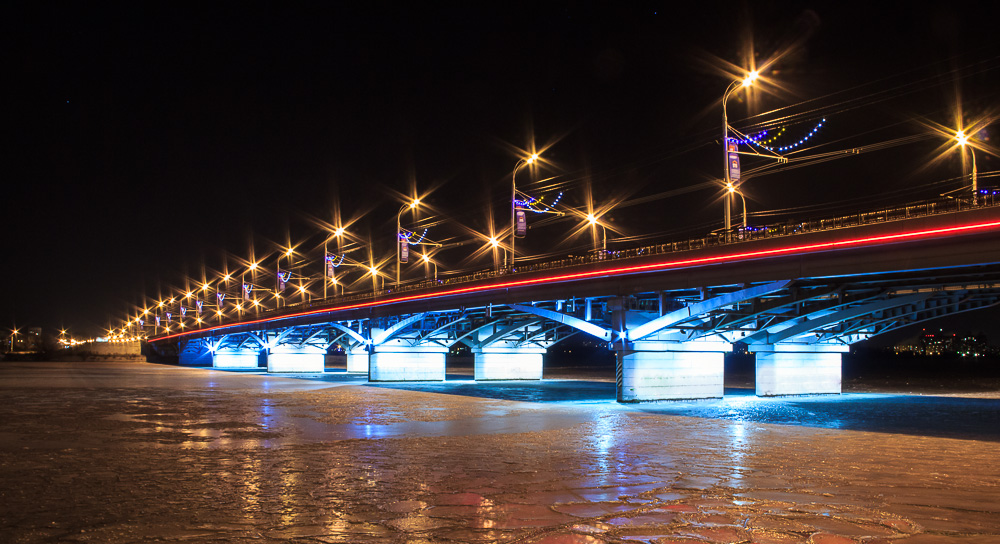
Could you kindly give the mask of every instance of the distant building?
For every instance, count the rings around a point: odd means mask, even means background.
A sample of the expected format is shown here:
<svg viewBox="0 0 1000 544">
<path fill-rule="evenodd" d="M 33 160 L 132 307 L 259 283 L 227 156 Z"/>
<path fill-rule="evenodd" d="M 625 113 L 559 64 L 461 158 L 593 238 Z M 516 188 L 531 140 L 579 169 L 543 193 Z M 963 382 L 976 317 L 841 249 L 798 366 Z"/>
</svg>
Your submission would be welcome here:
<svg viewBox="0 0 1000 544">
<path fill-rule="evenodd" d="M 929 331 L 925 330 L 913 340 L 899 344 L 894 347 L 894 353 L 930 356 L 946 356 L 979 357 L 997 354 L 997 349 L 987 343 L 986 337 L 982 335 L 960 334 L 941 330 L 935 331 Z"/>
<path fill-rule="evenodd" d="M 11 335 L 10 344 L 10 352 L 38 352 L 43 350 L 42 329 L 39 327 L 31 327 L 23 330 Z"/>
</svg>

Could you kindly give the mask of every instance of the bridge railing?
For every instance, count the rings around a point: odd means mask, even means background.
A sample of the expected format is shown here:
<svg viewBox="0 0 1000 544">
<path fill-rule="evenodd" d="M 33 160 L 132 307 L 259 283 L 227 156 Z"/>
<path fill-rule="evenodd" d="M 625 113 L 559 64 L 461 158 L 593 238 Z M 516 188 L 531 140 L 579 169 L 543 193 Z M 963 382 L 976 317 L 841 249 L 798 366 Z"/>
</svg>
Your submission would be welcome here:
<svg viewBox="0 0 1000 544">
<path fill-rule="evenodd" d="M 584 265 L 610 261 L 624 260 L 653 255 L 662 255 L 744 243 L 750 241 L 799 235 L 957 212 L 981 208 L 1000 207 L 1000 191 L 983 191 L 974 200 L 971 196 L 932 200 L 853 214 L 796 222 L 788 222 L 761 226 L 735 227 L 727 242 L 724 232 L 717 232 L 705 237 L 619 250 L 596 250 L 584 255 L 574 255 L 550 261 L 520 264 L 511 269 L 478 271 L 470 274 L 404 284 L 393 288 L 331 297 L 324 300 L 282 306 L 281 314 L 334 304 L 340 305 L 373 300 L 390 295 L 518 275 L 530 272 L 564 269 Z M 266 310 L 261 314 L 276 314 L 277 310 Z"/>
</svg>

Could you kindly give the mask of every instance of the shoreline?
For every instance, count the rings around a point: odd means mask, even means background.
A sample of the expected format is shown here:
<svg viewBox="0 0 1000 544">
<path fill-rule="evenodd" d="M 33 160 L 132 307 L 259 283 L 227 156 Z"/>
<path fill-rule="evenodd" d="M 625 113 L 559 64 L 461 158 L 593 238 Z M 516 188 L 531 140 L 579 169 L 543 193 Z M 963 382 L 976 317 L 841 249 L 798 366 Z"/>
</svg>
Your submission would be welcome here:
<svg viewBox="0 0 1000 544">
<path fill-rule="evenodd" d="M 867 374 L 854 366 L 850 371 L 852 375 L 842 377 L 842 393 L 873 394 L 886 394 L 988 399 L 1000 399 L 1000 377 L 994 375 L 974 376 L 967 371 L 951 375 L 928 371 L 925 367 L 908 374 L 900 372 L 898 376 L 886 376 L 887 370 L 883 365 L 873 368 Z M 615 382 L 614 367 L 588 365 L 584 366 L 560 366 L 545 367 L 542 378 L 548 380 L 587 381 L 609 383 Z M 0 363 L 39 363 L 54 362 L 79 364 L 108 362 L 119 363 L 144 363 L 149 361 L 132 357 L 109 357 L 67 358 L 51 358 L 43 361 L 0 359 Z M 736 372 L 727 371 L 725 378 L 725 388 L 754 390 L 755 386 L 753 374 L 742 369 Z M 473 377 L 473 365 L 464 361 L 456 362 L 449 361 L 447 371 L 448 376 Z M 326 366 L 327 372 L 345 370 L 345 365 L 335 363 Z M 201 368 L 164 364 L 181 368 Z"/>
</svg>

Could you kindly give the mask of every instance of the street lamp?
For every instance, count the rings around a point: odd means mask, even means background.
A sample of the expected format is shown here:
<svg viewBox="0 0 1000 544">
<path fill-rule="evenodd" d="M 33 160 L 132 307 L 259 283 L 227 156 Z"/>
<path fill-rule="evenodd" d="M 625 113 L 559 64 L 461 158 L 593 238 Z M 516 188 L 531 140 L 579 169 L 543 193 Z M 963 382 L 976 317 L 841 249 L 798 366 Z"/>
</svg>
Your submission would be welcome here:
<svg viewBox="0 0 1000 544">
<path fill-rule="evenodd" d="M 971 174 L 972 186 L 973 204 L 976 204 L 978 197 L 978 191 L 977 170 L 974 151 L 974 148 L 970 143 L 969 148 L 972 161 L 972 170 Z M 968 143 L 968 137 L 963 130 L 958 130 L 955 137 L 959 144 L 963 150 Z"/>
<path fill-rule="evenodd" d="M 531 165 L 540 158 L 536 152 L 529 157 L 520 159 L 516 164 L 512 174 L 512 179 L 511 192 L 512 196 L 511 201 L 511 224 L 510 247 L 510 267 L 513 272 L 515 257 L 515 237 L 517 230 L 517 220 L 516 213 L 517 209 L 516 188 L 516 174 L 519 168 L 523 165 Z M 507 266 L 505 257 L 505 267 Z"/>
<path fill-rule="evenodd" d="M 255 282 L 255 272 L 257 268 L 257 262 L 251 262 L 247 269 L 241 274 L 241 298 L 249 303 L 250 299 L 250 294 L 253 290 Z M 245 275 L 247 271 L 251 271 L 251 279 L 250 290 L 247 289 L 247 285 L 245 281 Z M 241 305 L 237 305 L 237 310 L 241 310 Z M 242 311 L 240 311 L 238 315 L 242 315 Z M 255 298 L 253 302 L 257 302 Z"/>
<path fill-rule="evenodd" d="M 494 261 L 494 263 L 498 264 L 499 260 L 497 257 L 497 250 L 500 249 L 500 243 L 499 239 L 495 236 L 491 236 L 488 240 L 492 249 L 492 254 Z M 506 249 L 504 249 L 504 264 L 506 267 L 506 257 L 507 259 Z"/>
<path fill-rule="evenodd" d="M 396 287 L 399 287 L 399 271 L 402 260 L 403 247 L 406 247 L 407 257 L 408 261 L 410 248 L 407 244 L 411 243 L 408 239 L 400 233 L 400 220 L 403 216 L 403 212 L 407 210 L 415 210 L 420 202 L 420 198 L 415 198 L 408 204 L 403 204 L 396 216 Z"/>
<path fill-rule="evenodd" d="M 282 271 L 280 267 L 280 260 L 282 256 L 286 257 L 288 261 L 288 278 L 291 279 L 292 259 L 294 248 L 289 247 L 284 253 L 277 258 L 276 269 L 275 297 L 276 309 L 280 306 L 281 298 L 284 288 L 284 282 L 282 276 Z"/>
<path fill-rule="evenodd" d="M 741 88 L 750 87 L 759 76 L 759 72 L 755 70 L 748 73 L 744 79 L 733 81 L 726 90 L 723 96 L 722 103 L 723 136 L 724 178 L 725 184 L 727 188 L 732 188 L 733 180 L 730 175 L 730 148 L 728 134 L 729 130 L 727 114 L 727 102 L 730 95 L 734 92 Z M 725 238 L 728 243 L 730 239 L 731 217 L 731 207 L 732 191 L 727 191 L 724 197 L 724 216 Z M 736 155 L 736 146 L 734 144 L 732 152 Z M 738 175 L 738 170 L 733 171 L 739 176 Z M 738 159 L 738 155 L 734 158 Z"/>
<path fill-rule="evenodd" d="M 422 256 L 422 260 L 425 265 L 433 265 L 433 279 L 436 283 L 437 279 L 437 266 L 436 262 L 430 260 L 429 254 L 425 253 Z"/>
<path fill-rule="evenodd" d="M 743 207 L 742 226 L 745 229 L 747 226 L 747 210 L 745 198 L 743 194 L 739 191 L 730 183 L 727 187 L 727 195 L 737 194 L 741 198 Z"/>
<path fill-rule="evenodd" d="M 333 272 L 336 265 L 332 265 L 328 251 L 328 246 L 329 236 L 324 241 L 324 249 L 323 272 L 324 279 L 323 284 L 323 298 L 327 299 L 327 288 L 329 282 L 336 286 L 337 284 L 336 277 Z M 337 241 L 337 251 L 339 254 L 341 247 L 341 237 L 345 234 L 345 229 L 342 225 L 333 230 L 333 235 Z"/>
<path fill-rule="evenodd" d="M 372 276 L 373 280 L 373 292 L 378 292 L 378 286 L 377 279 L 378 281 L 379 272 L 376 266 L 372 265 L 367 267 L 368 273 Z"/>
<path fill-rule="evenodd" d="M 601 248 L 603 252 L 606 252 L 606 227 L 598 221 L 597 217 L 592 213 L 588 213 L 586 218 L 591 227 L 597 226 L 602 228 L 602 246 Z"/>
<path fill-rule="evenodd" d="M 221 323 L 224 313 L 225 297 L 229 295 L 229 283 L 232 278 L 232 274 L 227 272 L 220 278 L 220 281 L 216 285 L 216 294 L 215 298 L 217 311 L 216 313 Z"/>
<path fill-rule="evenodd" d="M 414 210 L 420 203 L 419 197 L 408 204 L 404 204 L 397 213 L 396 244 L 397 253 L 396 254 L 396 275 L 395 286 L 398 287 L 400 280 L 401 256 L 402 251 L 405 244 L 408 244 L 408 239 L 401 235 L 401 215 L 407 210 Z M 408 246 L 406 246 L 408 252 Z"/>
</svg>

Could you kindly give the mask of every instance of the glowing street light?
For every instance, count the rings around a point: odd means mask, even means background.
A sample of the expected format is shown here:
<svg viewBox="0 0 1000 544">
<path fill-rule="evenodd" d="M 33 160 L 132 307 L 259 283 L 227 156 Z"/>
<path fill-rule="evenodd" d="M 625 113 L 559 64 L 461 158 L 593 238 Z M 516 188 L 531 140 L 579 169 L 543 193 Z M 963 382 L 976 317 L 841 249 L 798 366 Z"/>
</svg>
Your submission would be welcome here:
<svg viewBox="0 0 1000 544">
<path fill-rule="evenodd" d="M 744 78 L 733 81 L 726 90 L 723 96 L 722 103 L 723 136 L 724 180 L 727 190 L 724 196 L 724 218 L 725 238 L 728 243 L 730 239 L 731 219 L 731 201 L 734 190 L 733 181 L 739 181 L 739 175 L 737 147 L 735 141 L 731 146 L 728 135 L 729 131 L 727 112 L 727 104 L 729 96 L 740 88 L 749 88 L 759 77 L 759 72 L 755 70 L 748 73 Z M 736 175 L 735 179 L 731 178 L 731 173 Z"/>
<path fill-rule="evenodd" d="M 327 299 L 327 290 L 328 284 L 332 284 L 336 286 L 337 282 L 334 270 L 338 265 L 333 265 L 328 249 L 329 236 L 324 241 L 323 277 L 324 275 L 323 288 L 323 298 Z M 333 234 L 337 241 L 337 252 L 339 253 L 341 249 L 341 241 L 346 231 L 343 226 L 339 226 L 334 229 Z"/>
<path fill-rule="evenodd" d="M 602 231 L 602 251 L 606 252 L 606 227 L 598 221 L 598 218 L 592 213 L 588 213 L 586 217 L 588 222 L 591 227 L 601 227 Z"/>
<path fill-rule="evenodd" d="M 512 174 L 511 195 L 511 224 L 510 247 L 510 261 L 509 265 L 512 271 L 515 259 L 515 239 L 519 225 L 518 220 L 522 219 L 521 223 L 525 228 L 522 237 L 526 231 L 526 219 L 523 212 L 521 216 L 517 216 L 516 179 L 516 175 L 519 168 L 524 165 L 531 165 L 539 159 L 539 155 L 535 153 L 528 157 L 520 159 L 515 166 Z M 505 251 L 505 268 L 507 265 Z"/>
<path fill-rule="evenodd" d="M 293 263 L 292 258 L 294 254 L 294 248 L 289 247 L 284 253 L 278 256 L 276 264 L 275 292 L 276 308 L 280 308 L 282 299 L 281 294 L 283 291 L 285 282 L 282 277 L 282 271 L 280 265 L 280 260 L 283 255 L 288 261 L 287 279 L 291 280 L 291 271 Z"/>
<path fill-rule="evenodd" d="M 430 260 L 430 256 L 426 252 L 422 256 L 422 260 L 425 265 L 433 265 L 433 280 L 437 282 L 437 265 L 435 261 Z"/>
<path fill-rule="evenodd" d="M 379 271 L 377 267 L 372 265 L 366 267 L 368 272 L 372 277 L 373 283 L 373 291 L 378 291 L 378 285 L 377 281 L 379 276 Z"/>
<path fill-rule="evenodd" d="M 742 192 L 738 191 L 735 186 L 730 183 L 727 187 L 727 194 L 730 195 L 735 194 L 739 195 L 742 201 L 743 209 L 742 221 L 742 225 L 744 229 L 747 227 L 747 210 L 745 198 Z"/>
<path fill-rule="evenodd" d="M 255 272 L 258 266 L 258 262 L 251 262 L 247 268 L 241 275 L 241 295 L 244 300 L 248 301 L 250 297 L 250 292 L 255 288 Z M 247 271 L 251 272 L 251 279 L 250 290 L 248 291 L 246 282 L 245 281 L 245 275 Z M 241 309 L 238 304 L 237 310 Z"/>
<path fill-rule="evenodd" d="M 408 248 L 409 239 L 401 235 L 401 214 L 408 210 L 415 210 L 420 202 L 419 198 L 416 198 L 408 204 L 404 204 L 397 213 L 396 246 L 397 251 L 396 256 L 396 275 L 395 286 L 398 286 L 400 282 L 400 274 L 401 262 L 406 262 L 408 259 L 409 246 Z M 402 255 L 405 249 L 406 255 Z"/>
<path fill-rule="evenodd" d="M 972 162 L 972 168 L 971 177 L 972 187 L 973 203 L 975 204 L 978 198 L 978 191 L 977 170 L 975 158 L 974 148 L 969 141 L 968 137 L 962 129 L 956 132 L 955 138 L 963 151 L 968 143 Z"/>
</svg>

